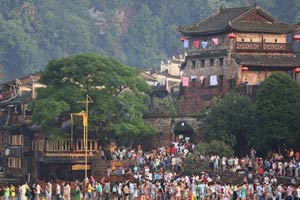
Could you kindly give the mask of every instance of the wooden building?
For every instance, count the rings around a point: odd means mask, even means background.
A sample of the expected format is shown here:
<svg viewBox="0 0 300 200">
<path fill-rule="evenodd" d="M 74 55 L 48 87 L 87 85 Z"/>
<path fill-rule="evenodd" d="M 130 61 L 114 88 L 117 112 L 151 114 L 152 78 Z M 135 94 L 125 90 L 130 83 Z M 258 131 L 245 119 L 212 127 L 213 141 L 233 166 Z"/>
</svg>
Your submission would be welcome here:
<svg viewBox="0 0 300 200">
<path fill-rule="evenodd" d="M 0 130 L 1 168 L 4 174 L 9 177 L 22 178 L 26 177 L 33 172 L 33 153 L 31 147 L 33 136 L 30 130 L 31 122 L 31 117 L 32 111 L 27 106 L 32 98 L 32 87 L 39 78 L 39 74 L 34 74 L 5 83 L 0 86 Z"/>
<path fill-rule="evenodd" d="M 185 112 L 200 111 L 206 103 L 215 95 L 223 95 L 237 86 L 246 85 L 247 93 L 254 93 L 260 83 L 267 77 L 274 72 L 279 71 L 288 73 L 293 78 L 298 79 L 295 69 L 300 66 L 300 57 L 295 52 L 295 47 L 298 43 L 299 38 L 295 36 L 300 24 L 288 24 L 280 22 L 275 19 L 269 14 L 258 6 L 251 7 L 227 8 L 220 8 L 220 10 L 207 18 L 190 26 L 180 26 L 178 29 L 182 35 L 182 41 L 187 54 L 185 64 L 182 65 L 183 75 L 184 96 L 180 106 L 181 111 Z"/>
<path fill-rule="evenodd" d="M 46 179 L 84 180 L 86 168 L 88 177 L 92 175 L 98 179 L 105 174 L 107 168 L 117 164 L 113 162 L 107 162 L 101 159 L 100 139 L 98 135 L 92 131 L 88 131 L 87 148 L 86 152 L 84 145 L 83 130 L 76 128 L 76 124 L 74 124 L 74 131 L 71 135 L 71 126 L 70 121 L 62 122 L 62 125 L 59 139 L 54 139 L 45 134 L 38 125 L 32 123 L 32 110 L 28 109 L 28 104 L 37 96 L 37 88 L 45 87 L 37 82 L 41 76 L 38 74 L 34 74 L 5 83 L 0 86 L 0 157 L 0 182 L 4 177 L 7 182 L 7 178 L 12 179 L 16 182 L 25 181 L 32 181 Z M 108 147 L 113 148 L 115 147 L 113 138 L 106 136 L 103 142 L 110 143 Z M 118 165 L 123 164 L 119 162 Z"/>
</svg>

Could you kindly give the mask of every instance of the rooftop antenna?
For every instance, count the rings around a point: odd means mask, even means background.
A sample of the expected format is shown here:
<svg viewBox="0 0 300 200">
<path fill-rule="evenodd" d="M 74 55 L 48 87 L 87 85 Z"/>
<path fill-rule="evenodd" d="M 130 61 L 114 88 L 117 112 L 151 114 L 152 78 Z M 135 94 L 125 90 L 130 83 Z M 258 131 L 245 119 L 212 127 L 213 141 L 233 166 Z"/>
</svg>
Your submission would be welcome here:
<svg viewBox="0 0 300 200">
<path fill-rule="evenodd" d="M 255 4 L 254 4 L 257 9 L 258 7 L 257 0 L 255 0 Z"/>
</svg>

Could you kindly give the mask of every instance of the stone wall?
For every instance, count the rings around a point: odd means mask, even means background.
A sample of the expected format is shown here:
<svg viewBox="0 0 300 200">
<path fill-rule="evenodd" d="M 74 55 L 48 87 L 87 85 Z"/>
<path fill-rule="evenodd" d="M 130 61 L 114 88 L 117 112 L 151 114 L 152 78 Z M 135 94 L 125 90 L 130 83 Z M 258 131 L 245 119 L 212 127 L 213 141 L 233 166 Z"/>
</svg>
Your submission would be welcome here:
<svg viewBox="0 0 300 200">
<path fill-rule="evenodd" d="M 231 85 L 230 81 L 226 80 L 221 81 L 217 86 L 202 86 L 199 82 L 195 82 L 195 83 L 190 85 L 190 87 L 184 87 L 183 90 L 183 94 L 181 99 L 179 102 L 179 108 L 180 112 L 187 113 L 191 113 L 203 111 L 203 108 L 210 104 L 211 99 L 215 96 L 223 96 L 230 91 L 233 86 Z"/>
</svg>

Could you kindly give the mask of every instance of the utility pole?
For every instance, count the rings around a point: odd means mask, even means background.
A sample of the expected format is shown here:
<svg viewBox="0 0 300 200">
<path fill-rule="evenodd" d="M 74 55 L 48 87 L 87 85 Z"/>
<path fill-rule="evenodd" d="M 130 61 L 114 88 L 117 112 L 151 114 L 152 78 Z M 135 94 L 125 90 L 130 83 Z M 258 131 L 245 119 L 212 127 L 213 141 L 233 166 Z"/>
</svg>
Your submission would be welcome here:
<svg viewBox="0 0 300 200">
<path fill-rule="evenodd" d="M 71 146 L 73 146 L 73 116 L 78 116 L 82 117 L 83 129 L 83 139 L 85 154 L 85 179 L 89 178 L 88 177 L 87 175 L 88 167 L 88 110 L 89 112 L 88 105 L 89 103 L 93 103 L 92 99 L 87 95 L 86 94 L 86 98 L 84 102 L 85 104 L 85 112 L 77 113 L 71 113 L 71 125 L 72 123 L 71 130 Z"/>
</svg>

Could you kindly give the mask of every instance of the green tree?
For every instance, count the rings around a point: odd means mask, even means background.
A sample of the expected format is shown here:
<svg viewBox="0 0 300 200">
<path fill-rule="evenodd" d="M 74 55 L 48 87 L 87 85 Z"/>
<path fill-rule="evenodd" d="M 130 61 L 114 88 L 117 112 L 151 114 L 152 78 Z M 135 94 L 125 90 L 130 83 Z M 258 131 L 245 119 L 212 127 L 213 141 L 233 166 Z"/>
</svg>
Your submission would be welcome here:
<svg viewBox="0 0 300 200">
<path fill-rule="evenodd" d="M 216 155 L 229 157 L 233 155 L 234 152 L 232 148 L 224 143 L 223 141 L 217 140 L 213 140 L 209 143 L 200 143 L 196 145 L 195 150 L 195 155 L 201 156 L 200 155 L 204 156 L 209 155 Z"/>
<path fill-rule="evenodd" d="M 129 28 L 125 48 L 127 52 L 128 61 L 130 65 L 137 67 L 151 67 L 153 68 L 159 66 L 160 60 L 165 57 L 162 56 L 163 52 L 159 50 L 158 39 L 158 33 L 160 26 L 161 22 L 159 17 L 153 15 L 147 5 L 143 5 L 137 15 L 133 21 L 129 26 Z"/>
<path fill-rule="evenodd" d="M 187 154 L 186 158 L 184 161 L 184 172 L 191 175 L 193 174 L 197 174 L 201 173 L 201 172 L 209 169 L 209 164 L 207 161 L 201 160 L 199 159 L 201 154 L 201 156 L 219 155 L 220 157 L 224 156 L 228 157 L 232 156 L 234 152 L 232 148 L 224 143 L 223 141 L 215 140 L 214 140 L 209 143 L 200 143 L 196 145 L 193 154 Z"/>
<path fill-rule="evenodd" d="M 176 99 L 171 97 L 172 96 L 167 96 L 163 98 L 154 97 L 153 102 L 153 108 L 152 112 L 156 113 L 167 114 L 173 114 L 177 113 L 177 110 Z"/>
<path fill-rule="evenodd" d="M 259 91 L 258 91 L 256 103 L 257 107 L 256 117 L 257 131 L 254 143 L 257 147 L 257 149 L 265 153 L 269 150 L 272 149 L 280 151 L 283 145 L 291 146 L 290 145 L 299 147 L 300 137 L 300 131 L 299 127 L 300 121 L 300 88 L 298 83 L 292 79 L 288 74 L 282 73 L 274 73 L 262 82 Z"/>
<path fill-rule="evenodd" d="M 94 54 L 80 54 L 80 55 L 68 57 L 50 61 L 45 70 L 41 75 L 40 82 L 47 86 L 39 89 L 37 99 L 32 102 L 32 106 L 34 110 L 33 116 L 33 120 L 43 128 L 49 135 L 54 134 L 57 128 L 61 126 L 63 120 L 69 118 L 70 113 L 77 113 L 85 110 L 85 103 L 77 103 L 85 101 L 85 95 L 89 95 L 93 99 L 93 103 L 89 105 L 89 129 L 98 130 L 99 126 L 106 126 L 118 136 L 125 136 L 128 140 L 136 136 L 152 134 L 156 131 L 150 126 L 144 123 L 142 119 L 142 113 L 145 109 L 145 104 L 149 99 L 147 94 L 149 87 L 145 81 L 138 77 L 139 71 L 120 63 L 112 58 L 104 57 Z"/>
<path fill-rule="evenodd" d="M 212 106 L 206 111 L 207 115 L 204 119 L 203 125 L 203 129 L 204 135 L 208 142 L 214 140 L 222 140 L 226 144 L 232 147 L 236 150 L 240 150 L 236 153 L 245 153 L 247 149 L 248 142 L 251 137 L 254 133 L 254 121 L 255 107 L 251 101 L 247 96 L 231 93 L 220 99 L 215 99 Z"/>
</svg>

